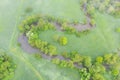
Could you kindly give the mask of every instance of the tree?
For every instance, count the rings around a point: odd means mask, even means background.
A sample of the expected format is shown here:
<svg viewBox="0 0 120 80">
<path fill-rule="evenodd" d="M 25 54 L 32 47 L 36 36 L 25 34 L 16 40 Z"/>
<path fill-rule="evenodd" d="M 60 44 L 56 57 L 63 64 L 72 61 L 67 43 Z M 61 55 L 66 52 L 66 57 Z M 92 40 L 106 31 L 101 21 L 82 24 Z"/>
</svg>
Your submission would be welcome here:
<svg viewBox="0 0 120 80">
<path fill-rule="evenodd" d="M 92 65 L 89 69 L 89 71 L 91 74 L 100 73 L 105 73 L 106 70 L 104 66 L 100 64 L 96 64 Z"/>
<path fill-rule="evenodd" d="M 118 53 L 113 53 L 109 54 L 105 54 L 104 56 L 104 59 L 105 63 L 111 65 L 117 63 L 119 59 L 119 57 Z"/>
<path fill-rule="evenodd" d="M 114 76 L 118 76 L 120 72 L 120 62 L 115 64 L 111 67 L 111 74 Z"/>
<path fill-rule="evenodd" d="M 114 68 L 114 69 L 111 70 L 111 72 L 113 76 L 117 76 L 119 74 L 119 70 Z"/>
<path fill-rule="evenodd" d="M 92 76 L 92 80 L 105 80 L 105 79 L 101 74 L 97 73 Z"/>
<path fill-rule="evenodd" d="M 67 38 L 65 36 L 61 36 L 59 39 L 59 43 L 62 45 L 66 45 L 68 42 Z"/>
<path fill-rule="evenodd" d="M 68 63 L 67 61 L 63 60 L 60 62 L 60 66 L 63 67 L 67 67 Z"/>
<path fill-rule="evenodd" d="M 91 61 L 91 57 L 87 56 L 85 56 L 83 61 L 83 65 L 86 67 L 90 67 L 92 65 Z"/>
<path fill-rule="evenodd" d="M 14 64 L 12 59 L 10 58 L 12 57 L 7 56 L 5 52 L 0 52 L 0 80 L 12 80 L 10 79 L 14 76 L 14 72 L 16 68 L 16 65 Z M 12 74 L 11 75 L 11 73 L 12 73 Z"/>
<path fill-rule="evenodd" d="M 83 60 L 83 57 L 78 54 L 74 54 L 76 55 L 72 58 L 72 61 L 76 63 L 81 64 Z"/>
<path fill-rule="evenodd" d="M 57 53 L 57 48 L 55 46 L 51 45 L 49 45 L 48 48 L 50 56 L 58 54 Z"/>
<path fill-rule="evenodd" d="M 100 56 L 96 58 L 96 62 L 99 63 L 103 63 L 103 57 Z"/>
<path fill-rule="evenodd" d="M 81 68 L 83 69 L 79 69 L 79 73 L 81 77 L 81 79 L 79 80 L 90 80 L 90 78 L 91 74 L 89 72 L 88 73 L 86 68 Z"/>
<path fill-rule="evenodd" d="M 104 57 L 104 61 L 106 64 L 110 64 L 111 62 L 111 58 L 113 54 L 111 53 L 107 54 L 105 54 Z"/>
<path fill-rule="evenodd" d="M 74 68 L 74 64 L 73 61 L 69 61 L 67 65 L 68 67 L 73 68 Z"/>
</svg>

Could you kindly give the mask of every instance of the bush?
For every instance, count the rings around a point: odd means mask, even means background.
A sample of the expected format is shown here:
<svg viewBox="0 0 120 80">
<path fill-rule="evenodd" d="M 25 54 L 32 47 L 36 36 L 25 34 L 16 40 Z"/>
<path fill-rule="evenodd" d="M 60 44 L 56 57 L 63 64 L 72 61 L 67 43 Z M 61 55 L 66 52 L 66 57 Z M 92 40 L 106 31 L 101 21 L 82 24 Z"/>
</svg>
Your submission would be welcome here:
<svg viewBox="0 0 120 80">
<path fill-rule="evenodd" d="M 83 62 L 83 64 L 84 66 L 89 68 L 92 64 L 91 61 L 91 57 L 87 56 L 85 56 Z"/>
<path fill-rule="evenodd" d="M 81 78 L 80 80 L 90 80 L 91 75 L 89 72 L 88 73 L 86 68 L 81 68 L 83 69 L 79 69 L 79 73 Z"/>
<path fill-rule="evenodd" d="M 94 19 L 91 19 L 90 23 L 93 27 L 96 23 Z"/>
<path fill-rule="evenodd" d="M 14 74 L 16 67 L 16 66 L 11 58 L 12 57 L 7 56 L 6 53 L 2 52 L 0 52 L 0 80 L 11 80 L 11 79 L 14 75 Z"/>
<path fill-rule="evenodd" d="M 102 74 L 97 73 L 92 76 L 92 80 L 105 80 L 104 76 L 100 75 Z"/>
<path fill-rule="evenodd" d="M 59 36 L 59 43 L 64 46 L 65 45 L 69 42 L 68 41 L 66 37 L 65 36 L 61 36 L 60 38 Z"/>
<path fill-rule="evenodd" d="M 103 63 L 103 57 L 100 56 L 96 58 L 96 62 L 99 63 Z"/>
</svg>

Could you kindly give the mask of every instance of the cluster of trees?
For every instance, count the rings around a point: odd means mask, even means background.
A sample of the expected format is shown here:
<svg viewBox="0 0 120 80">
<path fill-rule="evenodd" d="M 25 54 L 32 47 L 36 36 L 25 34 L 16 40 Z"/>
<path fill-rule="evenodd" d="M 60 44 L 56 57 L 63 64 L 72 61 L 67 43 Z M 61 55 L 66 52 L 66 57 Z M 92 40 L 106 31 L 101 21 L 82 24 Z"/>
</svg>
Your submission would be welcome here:
<svg viewBox="0 0 120 80">
<path fill-rule="evenodd" d="M 120 10 L 119 6 L 120 8 L 120 4 L 119 0 L 114 0 L 116 1 L 110 0 L 80 0 L 80 5 L 81 3 L 84 10 L 86 8 L 87 13 L 91 15 L 92 17 L 94 15 L 95 9 L 100 11 L 101 12 L 108 12 L 106 13 L 111 14 L 117 17 L 120 17 Z"/>
<path fill-rule="evenodd" d="M 5 54 L 7 53 L 1 52 L 0 53 L 0 80 L 10 80 L 14 75 L 14 73 L 16 66 L 10 57 Z"/>
<path fill-rule="evenodd" d="M 57 54 L 57 48 L 54 46 L 45 41 L 43 41 L 39 39 L 33 40 L 34 39 L 29 39 L 29 43 L 30 45 L 35 47 L 41 50 L 44 54 L 48 54 L 48 55 L 52 56 Z"/>
<path fill-rule="evenodd" d="M 24 21 L 20 24 L 19 29 L 21 32 L 25 32 L 25 33 L 30 30 L 32 29 L 30 28 L 37 27 L 38 30 L 42 31 L 51 30 L 55 30 L 56 29 L 54 25 L 46 20 L 43 20 L 45 19 L 41 17 L 37 15 L 38 16 L 31 16 L 24 20 L 22 20 Z"/>
<path fill-rule="evenodd" d="M 28 42 L 30 45 L 39 49 L 46 54 L 49 54 L 50 56 L 58 54 L 57 53 L 57 48 L 54 46 L 45 41 L 44 41 L 39 38 L 39 35 L 41 31 L 40 32 L 39 27 L 31 27 L 31 29 L 26 33 L 27 39 L 28 37 Z"/>
<path fill-rule="evenodd" d="M 53 59 L 52 62 L 59 65 L 63 67 L 70 67 L 71 69 L 71 67 L 67 65 L 70 63 L 72 64 L 69 64 L 73 67 L 72 68 L 77 69 L 78 69 L 81 77 L 81 80 L 91 80 L 89 79 L 96 80 L 106 80 L 106 79 L 103 74 L 106 74 L 104 73 L 109 72 L 109 75 L 113 76 L 114 79 L 117 80 L 120 74 L 120 61 L 118 53 L 104 54 L 106 55 L 96 57 L 95 61 L 94 59 L 93 61 L 92 58 L 88 56 L 83 56 L 79 55 L 79 53 L 75 51 L 74 51 L 70 53 L 65 52 L 61 55 L 65 56 L 63 57 L 70 60 L 61 60 L 57 58 Z M 79 66 L 81 67 L 76 67 L 75 65 L 76 63 Z"/>
<path fill-rule="evenodd" d="M 62 30 L 70 34 L 72 34 L 76 33 L 76 29 L 72 26 L 67 25 L 69 24 L 64 23 L 63 25 L 62 23 Z"/>
<path fill-rule="evenodd" d="M 90 80 L 91 76 L 90 72 L 89 74 L 86 68 L 81 68 L 83 69 L 79 69 L 80 79 L 81 80 Z"/>
<path fill-rule="evenodd" d="M 38 24 L 37 26 L 39 30 L 43 31 L 50 30 L 55 30 L 56 29 L 54 25 L 53 24 L 49 22 L 44 20 L 45 19 L 40 18 L 42 19 L 39 19 Z"/>
<path fill-rule="evenodd" d="M 69 26 L 69 25 L 65 23 L 63 24 L 62 25 L 62 30 L 69 34 L 74 34 L 78 37 L 82 36 L 83 35 L 87 35 L 85 34 L 89 33 L 90 29 L 89 31 L 88 29 L 83 31 L 79 31 L 74 28 L 74 26 Z M 95 25 L 95 21 L 93 19 L 91 22 L 91 25 Z"/>
<path fill-rule="evenodd" d="M 31 27 L 32 24 L 37 24 L 37 23 L 40 18 L 40 16 L 38 15 L 34 16 L 29 16 L 27 19 L 23 20 L 23 22 L 18 26 L 20 27 L 18 27 L 20 31 L 24 33 L 25 32 L 29 31 Z"/>
<path fill-rule="evenodd" d="M 53 63 L 65 68 L 67 67 L 70 68 L 74 68 L 74 64 L 73 61 L 69 60 L 70 61 L 63 60 L 57 59 L 59 58 L 54 58 L 53 60 L 52 58 L 52 63 Z"/>
</svg>

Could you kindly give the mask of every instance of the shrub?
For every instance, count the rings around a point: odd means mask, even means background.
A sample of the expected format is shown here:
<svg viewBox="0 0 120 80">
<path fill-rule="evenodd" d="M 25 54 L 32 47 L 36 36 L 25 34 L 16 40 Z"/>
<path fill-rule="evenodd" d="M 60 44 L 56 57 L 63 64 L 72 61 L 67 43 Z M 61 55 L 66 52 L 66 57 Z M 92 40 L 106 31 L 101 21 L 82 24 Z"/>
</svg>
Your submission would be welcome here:
<svg viewBox="0 0 120 80">
<path fill-rule="evenodd" d="M 59 43 L 64 46 L 65 45 L 69 42 L 68 41 L 66 37 L 65 36 L 61 36 L 59 39 Z"/>
<path fill-rule="evenodd" d="M 97 73 L 92 76 L 92 80 L 105 80 L 104 76 L 100 75 L 102 74 Z"/>
<path fill-rule="evenodd" d="M 96 24 L 94 19 L 91 19 L 90 24 L 93 26 Z"/>
<path fill-rule="evenodd" d="M 11 58 L 12 57 L 7 56 L 6 53 L 2 52 L 0 52 L 0 80 L 12 80 L 10 79 L 14 76 L 14 72 L 16 68 L 16 66 Z"/>
<path fill-rule="evenodd" d="M 91 57 L 87 56 L 85 56 L 83 62 L 83 64 L 84 66 L 89 68 L 92 64 L 91 61 Z"/>
<path fill-rule="evenodd" d="M 96 58 L 96 62 L 98 63 L 102 63 L 103 61 L 103 57 L 100 56 Z"/>
<path fill-rule="evenodd" d="M 79 80 L 90 80 L 91 75 L 88 71 L 87 73 L 87 69 L 85 68 L 81 68 L 83 69 L 79 69 L 79 73 L 81 77 L 81 79 Z"/>
</svg>

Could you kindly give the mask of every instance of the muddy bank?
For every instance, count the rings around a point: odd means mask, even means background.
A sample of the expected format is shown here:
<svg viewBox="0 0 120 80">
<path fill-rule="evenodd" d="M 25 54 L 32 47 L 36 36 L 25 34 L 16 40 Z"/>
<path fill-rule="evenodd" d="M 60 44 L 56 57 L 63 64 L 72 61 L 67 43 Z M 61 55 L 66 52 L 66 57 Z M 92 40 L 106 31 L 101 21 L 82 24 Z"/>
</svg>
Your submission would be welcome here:
<svg viewBox="0 0 120 80">
<path fill-rule="evenodd" d="M 31 54 L 32 53 L 38 53 L 39 51 L 39 50 L 34 48 L 29 45 L 28 40 L 26 36 L 22 34 L 22 35 L 19 36 L 18 41 L 20 43 L 22 50 L 26 52 Z"/>
</svg>

